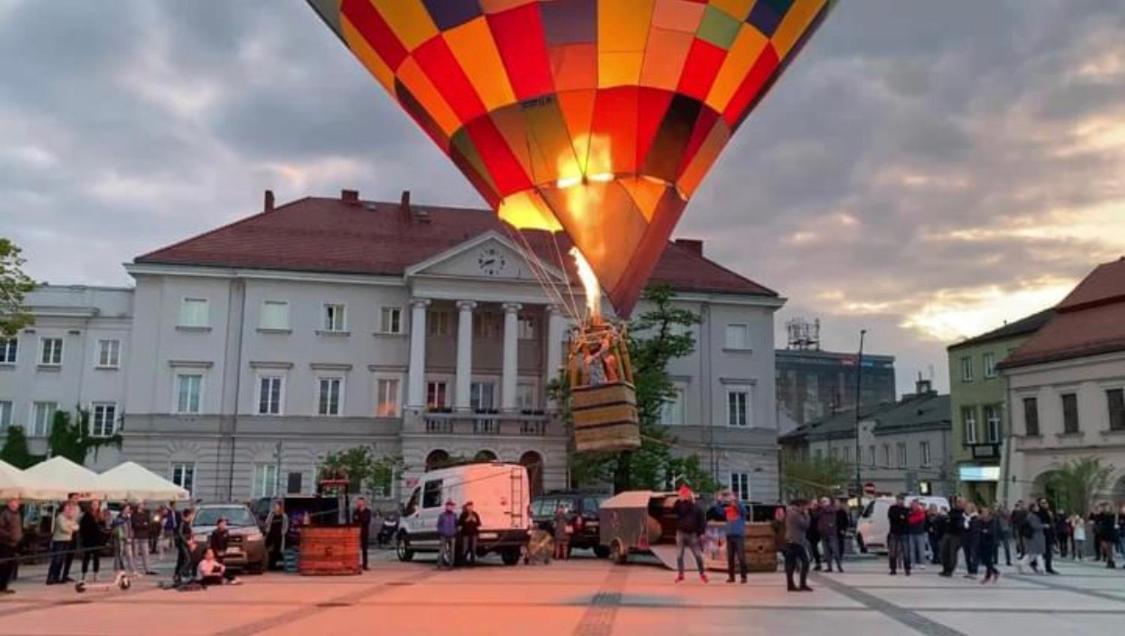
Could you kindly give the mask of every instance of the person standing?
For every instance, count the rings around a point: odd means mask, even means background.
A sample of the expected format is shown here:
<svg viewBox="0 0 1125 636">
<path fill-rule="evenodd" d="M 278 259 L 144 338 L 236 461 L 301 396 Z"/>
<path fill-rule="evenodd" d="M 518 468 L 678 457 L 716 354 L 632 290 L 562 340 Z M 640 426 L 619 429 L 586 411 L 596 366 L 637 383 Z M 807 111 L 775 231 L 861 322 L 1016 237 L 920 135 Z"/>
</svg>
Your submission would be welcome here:
<svg viewBox="0 0 1125 636">
<path fill-rule="evenodd" d="M 888 554 L 891 576 L 896 575 L 898 563 L 902 562 L 906 576 L 910 576 L 911 564 L 909 551 L 906 545 L 909 534 L 909 511 L 904 502 L 904 495 L 898 494 L 894 504 L 888 509 L 889 533 L 887 538 Z"/>
<path fill-rule="evenodd" d="M 1060 558 L 1067 558 L 1069 552 L 1073 552 L 1071 533 L 1068 516 L 1064 510 L 1061 509 L 1054 513 L 1054 532 L 1059 551 Z"/>
<path fill-rule="evenodd" d="M 555 510 L 553 518 L 553 527 L 554 553 L 553 557 L 557 560 L 565 560 L 568 558 L 570 549 L 569 543 L 572 530 L 569 523 L 567 510 L 564 505 L 560 503 Z"/>
<path fill-rule="evenodd" d="M 71 547 L 75 534 L 78 530 L 77 507 L 69 501 L 64 504 L 55 518 L 55 524 L 49 549 L 51 557 L 46 581 L 46 585 L 51 585 L 65 583 L 69 573 L 64 573 L 64 567 L 68 557 L 71 553 Z"/>
<path fill-rule="evenodd" d="M 130 504 L 125 504 L 120 514 L 111 521 L 111 535 L 113 540 L 114 554 L 114 571 L 135 575 L 137 573 L 133 556 L 135 541 L 132 522 L 132 509 Z"/>
<path fill-rule="evenodd" d="M 452 569 L 455 564 L 455 548 L 457 532 L 457 516 L 455 512 L 455 502 L 451 500 L 446 502 L 444 510 L 437 519 L 436 529 L 440 540 L 440 550 L 438 562 L 438 569 L 445 567 Z"/>
<path fill-rule="evenodd" d="M 176 501 L 170 501 L 164 512 L 163 521 L 163 535 L 169 549 L 176 552 L 176 536 L 182 517 L 180 513 L 176 509 Z M 159 558 L 163 560 L 163 542 L 161 545 L 161 552 Z"/>
<path fill-rule="evenodd" d="M 847 539 L 847 532 L 851 526 L 851 518 L 847 504 L 847 500 L 842 498 L 837 503 L 836 507 L 837 513 L 837 519 L 836 523 L 837 531 L 837 543 L 839 547 L 841 559 L 844 552 Z"/>
<path fill-rule="evenodd" d="M 995 566 L 998 551 L 996 543 L 999 533 L 999 524 L 989 508 L 982 507 L 978 516 L 979 536 L 978 552 L 981 564 L 985 567 L 985 576 L 980 583 L 984 584 L 991 582 L 996 583 L 1000 577 L 1000 573 Z"/>
<path fill-rule="evenodd" d="M 1054 515 L 1046 498 L 1040 498 L 1038 504 L 1038 514 L 1042 523 L 1045 542 L 1045 548 L 1043 554 L 1045 569 L 1047 573 L 1057 575 L 1058 573 L 1053 567 L 1053 553 L 1056 543 Z"/>
<path fill-rule="evenodd" d="M 822 571 L 822 558 L 820 550 L 819 516 L 820 514 L 819 502 L 814 498 L 808 505 L 807 510 L 807 514 L 809 518 L 809 526 L 806 537 L 808 550 L 815 563 L 814 571 Z"/>
<path fill-rule="evenodd" d="M 80 549 L 82 553 L 82 563 L 81 568 L 82 580 L 85 581 L 92 564 L 92 580 L 97 581 L 100 568 L 100 553 L 105 544 L 106 536 L 106 529 L 103 509 L 99 500 L 93 500 L 88 503 L 88 508 L 81 517 L 79 524 Z"/>
<path fill-rule="evenodd" d="M 1016 540 L 1016 548 L 1017 560 L 1022 559 L 1025 554 L 1024 538 L 1021 531 L 1025 524 L 1026 518 L 1028 513 L 1022 500 L 1018 500 L 1013 509 L 1010 516 L 1010 524 Z"/>
<path fill-rule="evenodd" d="M 952 506 L 949 512 L 944 534 L 942 538 L 941 549 L 942 571 L 940 575 L 944 577 L 951 577 L 956 569 L 962 536 L 965 528 L 965 521 L 963 503 L 958 497 L 951 497 Z"/>
<path fill-rule="evenodd" d="M 458 524 L 462 538 L 465 560 L 468 565 L 476 565 L 479 536 L 479 529 L 481 525 L 481 520 L 479 514 L 475 511 L 473 501 L 468 501 L 464 505 L 460 516 L 458 520 Z"/>
<path fill-rule="evenodd" d="M 835 562 L 838 570 L 842 573 L 841 553 L 841 547 L 838 542 L 837 519 L 837 511 L 830 498 L 825 497 L 820 500 L 820 508 L 817 520 L 817 532 L 821 539 L 823 547 L 823 557 L 826 563 L 826 571 L 830 573 L 833 571 L 833 563 Z"/>
<path fill-rule="evenodd" d="M 678 499 L 673 506 L 673 512 L 677 520 L 676 532 L 677 560 L 678 575 L 675 581 L 680 583 L 684 578 L 684 551 L 690 549 L 695 560 L 701 581 L 707 584 L 708 580 L 705 572 L 700 543 L 700 537 L 704 534 L 706 527 L 706 521 L 703 512 L 695 502 L 693 493 L 687 485 L 682 485 L 678 492 Z"/>
<path fill-rule="evenodd" d="M 1024 541 L 1024 555 L 1016 562 L 1020 573 L 1024 573 L 1025 566 L 1029 564 L 1036 573 L 1043 574 L 1039 569 L 1038 565 L 1045 557 L 1044 553 L 1047 549 L 1043 522 L 1038 513 L 1038 504 L 1033 502 L 1029 506 L 1023 525 L 1020 529 L 1020 534 Z"/>
<path fill-rule="evenodd" d="M 194 511 L 190 507 L 179 514 L 179 520 L 174 538 L 177 555 L 177 559 L 173 579 L 174 583 L 178 585 L 190 581 L 194 575 L 194 570 L 192 566 L 193 553 L 196 547 L 192 525 Z"/>
<path fill-rule="evenodd" d="M 359 497 L 356 502 L 356 508 L 353 512 L 352 519 L 352 523 L 359 527 L 361 558 L 363 571 L 369 569 L 368 547 L 370 530 L 372 523 L 372 511 L 368 508 L 365 498 Z"/>
<path fill-rule="evenodd" d="M 735 566 L 737 561 L 739 568 L 742 583 L 747 583 L 747 566 L 745 552 L 746 522 L 746 511 L 742 504 L 736 499 L 731 491 L 725 490 L 719 495 L 719 500 L 712 509 L 712 516 L 723 520 L 725 524 L 726 547 L 728 567 L 728 583 L 735 583 Z"/>
<path fill-rule="evenodd" d="M 282 559 L 282 553 L 285 548 L 290 523 L 288 516 L 285 512 L 283 502 L 279 500 L 274 503 L 273 508 L 268 514 L 265 521 L 266 535 L 266 545 L 268 556 L 267 562 L 269 570 L 275 570 Z"/>
<path fill-rule="evenodd" d="M 1085 521 L 1080 515 L 1072 515 L 1069 520 L 1072 530 L 1071 532 L 1074 539 L 1074 548 L 1072 555 L 1072 560 L 1082 560 L 1085 552 L 1086 532 Z"/>
<path fill-rule="evenodd" d="M 1105 560 L 1107 569 L 1115 569 L 1114 553 L 1117 541 L 1117 529 L 1113 512 L 1108 503 L 1104 502 L 1099 505 L 1099 510 L 1094 517 L 1097 540 Z"/>
<path fill-rule="evenodd" d="M 996 554 L 993 560 L 995 564 L 999 562 L 999 551 L 1002 546 L 1004 552 L 1005 562 L 1008 567 L 1012 566 L 1011 559 L 1011 548 L 1012 530 L 1010 514 L 1004 506 L 998 505 L 992 515 L 993 519 L 997 522 L 998 529 L 996 538 L 997 548 Z"/>
<path fill-rule="evenodd" d="M 927 513 L 921 501 L 916 499 L 911 503 L 908 518 L 908 551 L 912 562 L 920 569 L 924 570 L 927 557 L 928 538 L 926 529 Z"/>
<path fill-rule="evenodd" d="M 143 502 L 138 502 L 131 519 L 134 538 L 134 564 L 138 566 L 138 571 L 146 575 L 152 575 L 156 573 L 151 570 L 148 559 L 151 530 L 151 514 Z"/>
<path fill-rule="evenodd" d="M 792 500 L 786 511 L 784 522 L 785 532 L 784 531 L 785 544 L 783 552 L 784 556 L 787 585 L 788 592 L 805 591 L 813 591 L 807 584 L 807 580 L 809 569 L 809 559 L 806 547 L 810 519 L 806 511 L 805 501 L 799 500 Z M 800 569 L 800 586 L 795 585 L 793 576 L 799 565 Z"/>
<path fill-rule="evenodd" d="M 931 565 L 941 565 L 941 544 L 944 533 L 948 523 L 948 516 L 946 511 L 941 509 L 935 504 L 931 504 L 927 511 L 927 516 L 926 529 L 930 546 L 931 560 Z"/>
<path fill-rule="evenodd" d="M 980 524 L 976 506 L 970 502 L 965 505 L 966 522 L 966 529 L 962 539 L 962 545 L 967 571 L 964 578 L 975 579 L 978 571 L 979 557 Z"/>
<path fill-rule="evenodd" d="M 7 500 L 4 508 L 0 510 L 0 594 L 11 594 L 15 592 L 8 587 L 15 570 L 18 551 L 18 547 L 22 539 L 22 518 L 20 512 L 20 500 L 17 496 Z"/>
</svg>

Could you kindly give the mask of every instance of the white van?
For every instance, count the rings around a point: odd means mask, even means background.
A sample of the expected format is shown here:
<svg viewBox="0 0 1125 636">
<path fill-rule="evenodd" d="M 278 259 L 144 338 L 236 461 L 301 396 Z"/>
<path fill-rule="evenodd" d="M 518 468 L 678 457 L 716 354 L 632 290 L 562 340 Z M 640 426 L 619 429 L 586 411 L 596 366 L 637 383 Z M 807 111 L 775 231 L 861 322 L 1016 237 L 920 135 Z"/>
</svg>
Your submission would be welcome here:
<svg viewBox="0 0 1125 636">
<path fill-rule="evenodd" d="M 861 551 L 886 551 L 886 538 L 889 533 L 888 510 L 895 502 L 894 497 L 880 497 L 869 502 L 857 522 L 856 539 Z M 930 504 L 936 505 L 939 510 L 948 512 L 950 507 L 948 499 L 941 497 L 919 496 L 907 495 L 904 499 L 907 506 L 911 505 L 913 501 L 919 500 L 928 511 Z"/>
<path fill-rule="evenodd" d="M 522 547 L 528 542 L 530 496 L 528 475 L 525 467 L 519 464 L 492 462 L 449 467 L 424 473 L 403 509 L 396 541 L 397 555 L 401 561 L 410 561 L 416 552 L 439 552 L 440 544 L 437 532 L 437 521 L 446 501 L 455 501 L 458 516 L 464 503 L 471 501 L 481 520 L 478 548 L 478 557 L 493 552 L 499 554 L 506 565 L 518 563 Z"/>
</svg>

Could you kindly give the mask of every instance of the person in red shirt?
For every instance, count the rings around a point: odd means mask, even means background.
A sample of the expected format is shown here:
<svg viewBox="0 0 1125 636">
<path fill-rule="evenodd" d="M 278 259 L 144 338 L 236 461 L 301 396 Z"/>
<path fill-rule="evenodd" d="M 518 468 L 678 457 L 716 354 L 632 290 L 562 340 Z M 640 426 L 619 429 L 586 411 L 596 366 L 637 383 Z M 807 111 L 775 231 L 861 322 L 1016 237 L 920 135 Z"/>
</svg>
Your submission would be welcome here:
<svg viewBox="0 0 1125 636">
<path fill-rule="evenodd" d="M 928 536 L 926 530 L 926 511 L 921 501 L 915 499 L 911 505 L 907 520 L 908 524 L 908 547 L 912 561 L 920 569 L 925 569 L 925 562 L 929 560 L 927 553 L 928 543 Z"/>
</svg>

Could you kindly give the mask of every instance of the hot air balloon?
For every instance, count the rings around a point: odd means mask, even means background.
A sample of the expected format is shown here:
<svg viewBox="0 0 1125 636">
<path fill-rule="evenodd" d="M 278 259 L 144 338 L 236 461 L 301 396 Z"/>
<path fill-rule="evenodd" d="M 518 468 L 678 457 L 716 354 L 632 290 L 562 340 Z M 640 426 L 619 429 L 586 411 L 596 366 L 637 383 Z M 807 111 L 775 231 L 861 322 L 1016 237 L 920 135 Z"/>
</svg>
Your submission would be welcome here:
<svg viewBox="0 0 1125 636">
<path fill-rule="evenodd" d="M 600 319 L 596 303 L 603 290 L 619 317 L 628 317 L 693 193 L 735 131 L 823 20 L 833 0 L 309 0 L 310 4 L 385 89 L 452 160 L 504 221 L 517 231 L 563 232 L 571 246 L 586 293 L 588 312 L 571 361 L 591 356 L 608 361 L 605 380 L 628 381 L 629 370 L 620 332 Z M 631 413 L 617 413 L 635 426 L 635 407 Z"/>
</svg>

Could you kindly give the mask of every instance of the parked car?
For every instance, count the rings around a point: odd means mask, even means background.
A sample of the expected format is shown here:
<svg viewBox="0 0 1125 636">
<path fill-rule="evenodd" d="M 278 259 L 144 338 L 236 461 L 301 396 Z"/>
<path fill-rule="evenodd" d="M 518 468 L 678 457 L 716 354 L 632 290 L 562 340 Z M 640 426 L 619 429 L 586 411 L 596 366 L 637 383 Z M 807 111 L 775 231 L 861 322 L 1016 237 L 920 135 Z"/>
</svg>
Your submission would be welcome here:
<svg viewBox="0 0 1125 636">
<path fill-rule="evenodd" d="M 438 516 L 443 512 L 445 502 L 451 500 L 457 504 L 458 513 L 465 502 L 472 501 L 481 521 L 477 554 L 481 556 L 494 552 L 499 554 L 506 565 L 515 565 L 519 560 L 522 548 L 527 544 L 530 521 L 528 513 L 530 501 L 527 469 L 519 464 L 492 462 L 463 465 L 431 471 L 423 474 L 402 511 L 396 543 L 397 556 L 402 561 L 410 561 L 417 552 L 439 553 L 440 543 L 436 528 Z"/>
<path fill-rule="evenodd" d="M 560 505 L 567 510 L 567 523 L 573 529 L 569 545 L 570 549 L 592 549 L 598 558 L 608 558 L 610 547 L 601 545 L 599 539 L 599 518 L 598 513 L 600 505 L 609 495 L 598 493 L 566 491 L 546 494 L 534 499 L 531 508 L 533 521 L 536 527 L 553 535 L 555 531 L 555 513 Z"/>
<path fill-rule="evenodd" d="M 207 548 L 211 532 L 216 528 L 219 518 L 225 518 L 228 524 L 229 540 L 225 555 L 220 555 L 225 566 L 253 574 L 261 574 L 268 564 L 264 536 L 253 514 L 246 505 L 235 503 L 225 504 L 202 504 L 196 508 L 192 524 L 195 542 L 197 544 L 195 558 L 201 558 L 203 553 Z"/>
<path fill-rule="evenodd" d="M 888 510 L 896 501 L 891 497 L 881 497 L 868 502 L 856 524 L 856 540 L 861 551 L 866 552 L 870 550 L 879 551 L 886 551 L 886 538 L 889 532 Z M 918 496 L 909 495 L 904 498 L 907 506 L 919 499 L 927 510 L 931 504 L 937 505 L 939 509 L 948 512 L 950 507 L 948 499 L 941 497 Z"/>
</svg>

